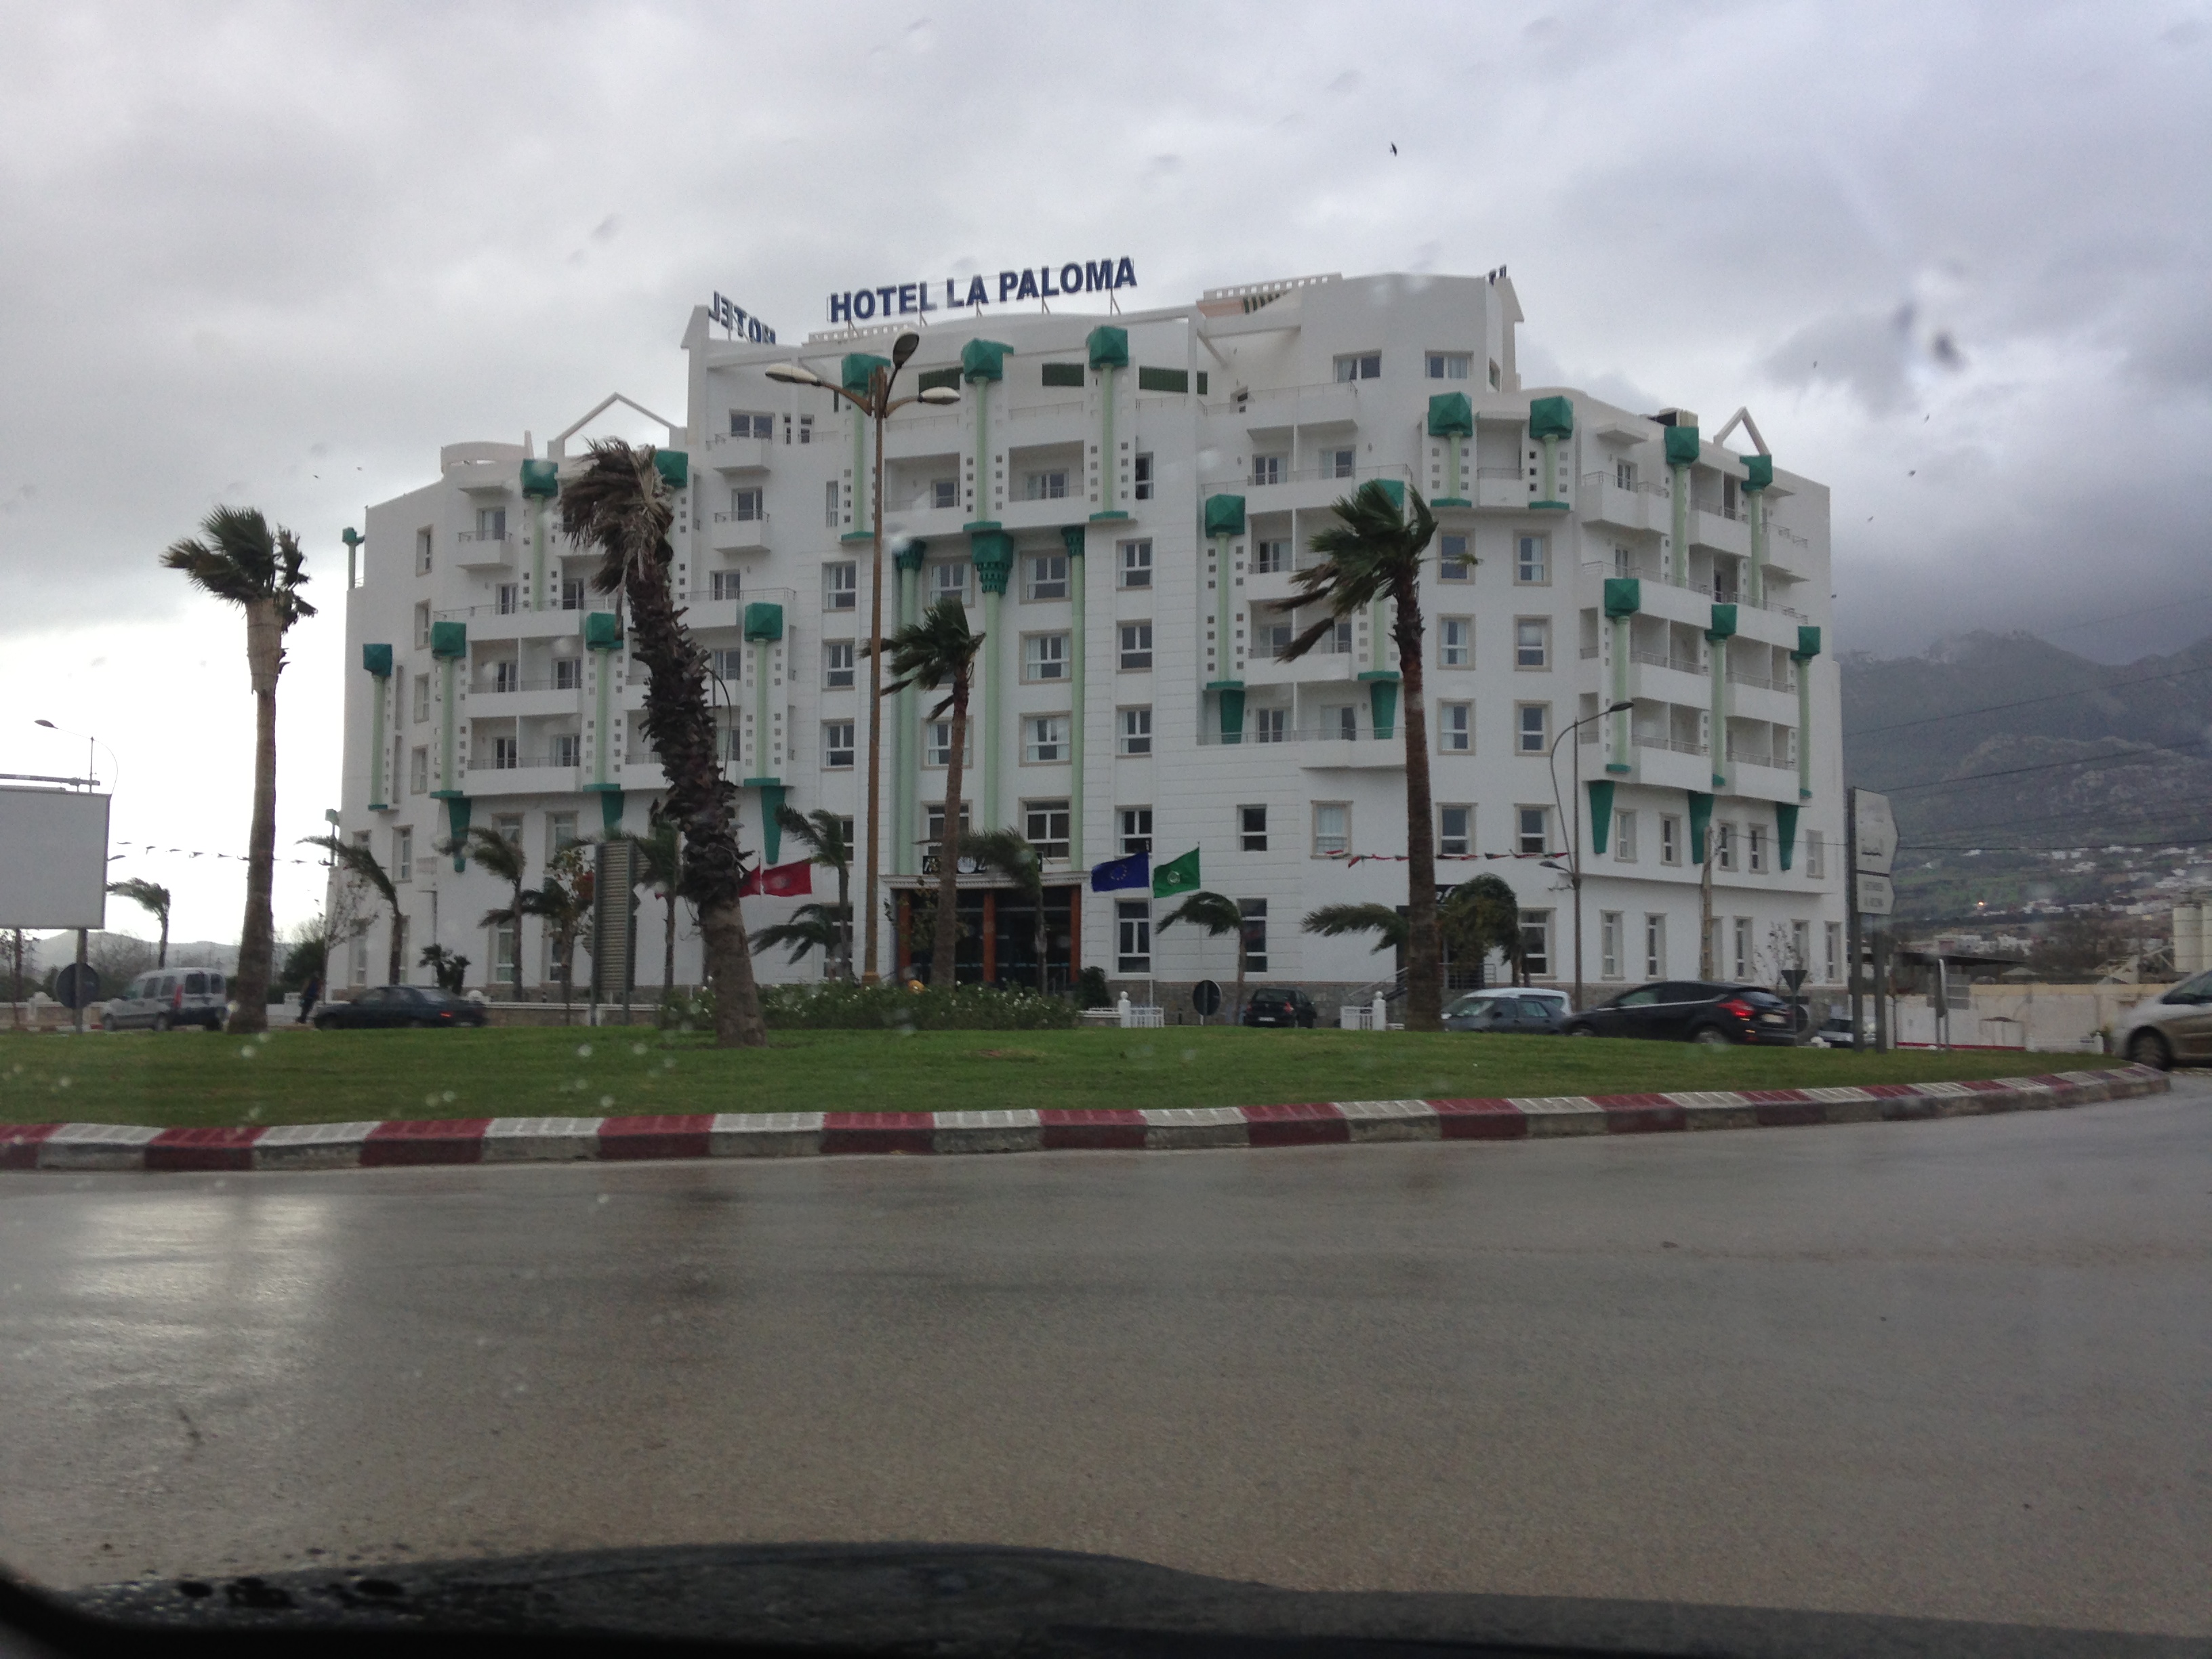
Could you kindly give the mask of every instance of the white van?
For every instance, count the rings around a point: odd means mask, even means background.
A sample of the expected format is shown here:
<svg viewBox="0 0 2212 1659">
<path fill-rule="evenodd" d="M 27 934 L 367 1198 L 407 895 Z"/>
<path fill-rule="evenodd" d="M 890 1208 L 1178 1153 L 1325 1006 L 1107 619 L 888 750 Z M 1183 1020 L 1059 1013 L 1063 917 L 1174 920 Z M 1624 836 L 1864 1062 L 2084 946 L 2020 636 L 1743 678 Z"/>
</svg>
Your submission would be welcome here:
<svg viewBox="0 0 2212 1659">
<path fill-rule="evenodd" d="M 228 1018 L 227 984 L 224 975 L 205 969 L 161 969 L 137 976 L 117 995 L 108 999 L 101 1020 L 102 1029 L 111 1031 L 138 1026 L 162 1031 L 179 1026 L 198 1026 L 211 1031 L 221 1031 Z"/>
</svg>

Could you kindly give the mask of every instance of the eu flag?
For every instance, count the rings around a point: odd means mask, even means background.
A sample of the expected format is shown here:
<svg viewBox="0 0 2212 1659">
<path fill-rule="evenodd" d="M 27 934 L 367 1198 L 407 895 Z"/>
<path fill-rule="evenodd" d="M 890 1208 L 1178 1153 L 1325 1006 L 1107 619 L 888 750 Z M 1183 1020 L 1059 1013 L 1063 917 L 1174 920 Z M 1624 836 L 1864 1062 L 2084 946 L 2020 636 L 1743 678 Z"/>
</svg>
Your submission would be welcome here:
<svg viewBox="0 0 2212 1659">
<path fill-rule="evenodd" d="M 1151 884 L 1149 854 L 1140 852 L 1098 864 L 1092 868 L 1091 874 L 1091 890 L 1100 892 L 1133 889 L 1148 891 Z"/>
</svg>

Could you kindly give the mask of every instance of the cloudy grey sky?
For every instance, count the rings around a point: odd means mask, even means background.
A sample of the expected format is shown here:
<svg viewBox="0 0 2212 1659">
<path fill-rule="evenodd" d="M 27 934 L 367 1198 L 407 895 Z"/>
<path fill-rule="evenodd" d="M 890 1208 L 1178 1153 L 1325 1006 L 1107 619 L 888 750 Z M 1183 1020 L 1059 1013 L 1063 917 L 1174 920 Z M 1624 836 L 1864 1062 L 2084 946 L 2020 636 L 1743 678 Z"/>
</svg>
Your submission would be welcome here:
<svg viewBox="0 0 2212 1659">
<path fill-rule="evenodd" d="M 1170 303 L 1207 285 L 1326 270 L 1511 269 L 1524 305 L 1523 371 L 1720 419 L 1747 403 L 1781 460 L 1833 485 L 1840 647 L 1896 653 L 1967 628 L 2027 628 L 2112 660 L 2212 635 L 2203 500 L 2212 477 L 2212 324 L 2205 307 L 2212 23 L 2204 3 L 1814 3 L 950 6 L 944 4 L 106 5 L 0 3 L 0 413 L 1 770 L 76 769 L 84 750 L 29 725 L 40 714 L 113 746 L 118 842 L 184 848 L 119 864 L 180 887 L 179 935 L 235 935 L 236 874 L 184 854 L 242 846 L 251 750 L 240 622 L 154 563 L 216 501 L 256 504 L 306 538 L 323 598 L 339 599 L 343 528 L 364 504 L 429 480 L 441 442 L 557 430 L 613 388 L 681 415 L 680 335 L 690 307 L 719 288 L 797 337 L 832 287 L 1111 252 L 1136 259 L 1141 302 Z M 336 617 L 304 628 L 283 689 L 282 836 L 311 834 L 335 795 Z M 280 920 L 312 914 L 320 882 L 303 866 L 279 883 Z"/>
</svg>

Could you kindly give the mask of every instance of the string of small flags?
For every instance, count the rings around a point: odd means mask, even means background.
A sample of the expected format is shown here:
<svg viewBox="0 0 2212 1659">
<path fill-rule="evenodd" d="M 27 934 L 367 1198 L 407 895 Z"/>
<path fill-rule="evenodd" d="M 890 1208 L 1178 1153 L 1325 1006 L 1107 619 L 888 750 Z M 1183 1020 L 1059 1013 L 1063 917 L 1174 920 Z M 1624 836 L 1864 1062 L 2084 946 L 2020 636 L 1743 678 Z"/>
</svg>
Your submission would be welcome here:
<svg viewBox="0 0 2212 1659">
<path fill-rule="evenodd" d="M 119 848 L 136 848 L 143 855 L 174 854 L 194 859 L 207 858 L 242 862 L 250 861 L 246 855 L 219 852 L 187 849 L 118 840 L 110 844 Z M 323 860 L 283 857 L 273 859 L 274 863 L 300 866 L 322 866 Z"/>
<path fill-rule="evenodd" d="M 1503 860 L 1543 860 L 1564 858 L 1569 855 L 1559 852 L 1486 852 L 1459 854 L 1440 854 L 1433 855 L 1440 861 L 1468 861 Z M 1365 861 L 1406 862 L 1410 855 L 1332 853 L 1322 856 L 1345 862 L 1348 867 Z"/>
</svg>

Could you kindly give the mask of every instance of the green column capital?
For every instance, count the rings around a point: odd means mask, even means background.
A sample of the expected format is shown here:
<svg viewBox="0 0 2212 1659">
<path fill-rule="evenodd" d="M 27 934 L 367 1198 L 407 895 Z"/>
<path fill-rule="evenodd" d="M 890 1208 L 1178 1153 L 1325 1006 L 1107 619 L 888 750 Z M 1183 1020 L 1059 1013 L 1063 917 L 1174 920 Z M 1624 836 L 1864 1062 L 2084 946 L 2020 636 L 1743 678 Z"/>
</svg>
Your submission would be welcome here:
<svg viewBox="0 0 2212 1659">
<path fill-rule="evenodd" d="M 1087 527 L 1083 525 L 1072 525 L 1061 527 L 1060 533 L 1066 550 L 1069 557 L 1079 559 L 1085 556 L 1087 546 Z"/>
</svg>

